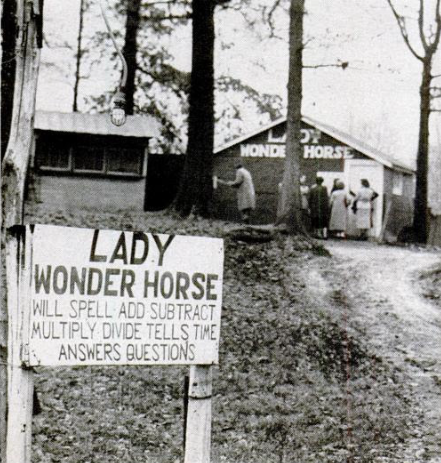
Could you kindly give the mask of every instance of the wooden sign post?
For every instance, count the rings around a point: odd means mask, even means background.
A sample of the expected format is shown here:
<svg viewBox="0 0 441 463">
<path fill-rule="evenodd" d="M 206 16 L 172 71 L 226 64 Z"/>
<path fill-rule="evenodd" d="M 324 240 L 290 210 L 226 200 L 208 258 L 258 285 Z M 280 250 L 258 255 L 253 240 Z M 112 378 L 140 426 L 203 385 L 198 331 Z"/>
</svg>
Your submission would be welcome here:
<svg viewBox="0 0 441 463">
<path fill-rule="evenodd" d="M 16 388 L 9 412 L 20 419 L 8 435 L 8 448 L 20 446 L 19 458 L 8 457 L 7 463 L 29 463 L 32 391 L 32 376 L 29 369 L 35 366 L 100 365 L 191 365 L 185 462 L 190 463 L 208 463 L 210 458 L 211 402 L 211 365 L 218 363 L 223 271 L 223 243 L 221 239 L 107 230 L 96 230 L 40 225 L 26 227 L 10 238 L 16 240 L 18 258 L 7 260 L 16 266 L 9 274 L 19 274 L 18 282 L 10 281 L 15 290 L 10 292 L 11 302 L 18 310 L 10 318 L 11 388 L 14 388 L 14 375 L 20 375 L 22 387 Z"/>
<path fill-rule="evenodd" d="M 189 391 L 188 395 L 189 399 L 188 403 L 185 448 L 185 456 L 184 463 L 210 463 L 211 439 L 211 421 L 212 389 L 212 366 L 191 366 L 190 370 Z"/>
</svg>

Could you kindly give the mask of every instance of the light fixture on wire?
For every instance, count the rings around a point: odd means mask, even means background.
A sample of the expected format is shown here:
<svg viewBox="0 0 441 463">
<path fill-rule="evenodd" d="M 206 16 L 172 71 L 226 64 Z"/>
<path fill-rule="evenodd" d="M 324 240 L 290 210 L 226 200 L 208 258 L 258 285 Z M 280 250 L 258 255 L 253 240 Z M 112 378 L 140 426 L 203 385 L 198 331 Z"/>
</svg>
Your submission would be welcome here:
<svg viewBox="0 0 441 463">
<path fill-rule="evenodd" d="M 117 54 L 121 61 L 122 65 L 122 71 L 120 83 L 118 89 L 112 99 L 111 114 L 111 122 L 117 126 L 122 126 L 126 121 L 125 105 L 126 103 L 124 90 L 126 85 L 127 77 L 127 63 L 121 51 L 118 46 L 114 35 L 111 29 L 103 4 L 103 0 L 100 0 L 101 13 L 107 28 L 110 37 L 116 50 Z"/>
</svg>

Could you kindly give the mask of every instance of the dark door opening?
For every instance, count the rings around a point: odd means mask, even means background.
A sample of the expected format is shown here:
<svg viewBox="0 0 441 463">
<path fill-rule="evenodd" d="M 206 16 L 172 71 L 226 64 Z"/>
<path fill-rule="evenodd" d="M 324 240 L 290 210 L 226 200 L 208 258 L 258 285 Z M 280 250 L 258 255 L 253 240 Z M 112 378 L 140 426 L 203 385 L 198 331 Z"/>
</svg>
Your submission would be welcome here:
<svg viewBox="0 0 441 463">
<path fill-rule="evenodd" d="M 185 155 L 171 155 L 149 154 L 147 166 L 146 191 L 145 195 L 144 208 L 145 211 L 159 211 L 165 209 L 170 206 L 176 196 L 185 159 Z"/>
</svg>

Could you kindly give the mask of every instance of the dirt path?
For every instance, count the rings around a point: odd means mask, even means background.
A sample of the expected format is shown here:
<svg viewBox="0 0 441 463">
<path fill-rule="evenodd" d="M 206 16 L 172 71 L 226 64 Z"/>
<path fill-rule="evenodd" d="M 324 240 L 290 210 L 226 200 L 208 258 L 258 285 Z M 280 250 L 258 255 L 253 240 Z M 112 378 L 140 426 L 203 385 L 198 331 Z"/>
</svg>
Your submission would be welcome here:
<svg viewBox="0 0 441 463">
<path fill-rule="evenodd" d="M 412 387 L 414 407 L 424 418 L 414 431 L 412 439 L 404 444 L 406 462 L 424 462 L 437 463 L 441 462 L 441 310 L 428 302 L 422 297 L 418 279 L 420 272 L 428 269 L 441 260 L 441 253 L 432 252 L 385 246 L 362 242 L 350 242 L 328 241 L 327 247 L 335 258 L 332 266 L 322 260 L 311 268 L 308 280 L 311 284 L 310 291 L 318 297 L 324 297 L 336 291 L 343 293 L 349 304 L 351 323 L 356 323 L 366 334 L 373 349 L 383 358 L 391 362 L 406 374 Z"/>
</svg>

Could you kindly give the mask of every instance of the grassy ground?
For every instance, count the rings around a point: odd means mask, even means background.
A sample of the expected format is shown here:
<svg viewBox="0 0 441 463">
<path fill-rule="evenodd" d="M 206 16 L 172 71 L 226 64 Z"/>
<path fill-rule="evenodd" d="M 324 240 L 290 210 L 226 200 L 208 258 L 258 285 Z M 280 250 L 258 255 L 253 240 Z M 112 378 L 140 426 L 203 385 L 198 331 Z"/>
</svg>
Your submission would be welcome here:
<svg viewBox="0 0 441 463">
<path fill-rule="evenodd" d="M 305 290 L 305 269 L 313 259 L 330 259 L 316 255 L 307 243 L 290 237 L 280 237 L 268 243 L 247 244 L 226 238 L 225 278 L 219 367 L 215 367 L 213 409 L 213 462 L 240 463 L 307 462 L 398 462 L 401 445 L 406 439 L 413 422 L 407 418 L 410 405 L 404 378 L 370 351 L 368 342 L 351 322 L 350 311 L 343 295 L 336 292 L 327 307 L 316 303 Z M 134 463 L 173 462 L 182 457 L 182 389 L 187 368 L 165 367 L 79 367 L 75 368 L 38 368 L 36 380 L 43 411 L 34 421 L 33 463 L 130 462 Z M 27 216 L 30 222 L 86 227 L 169 232 L 180 234 L 223 236 L 227 224 L 220 222 L 177 220 L 166 215 L 141 214 L 107 215 L 54 213 L 47 215 L 32 210 Z"/>
</svg>

